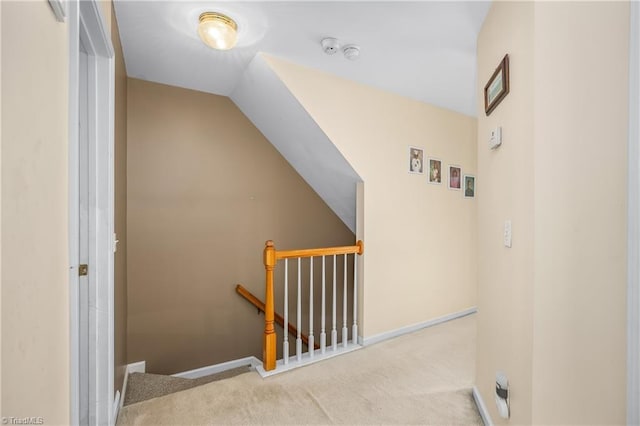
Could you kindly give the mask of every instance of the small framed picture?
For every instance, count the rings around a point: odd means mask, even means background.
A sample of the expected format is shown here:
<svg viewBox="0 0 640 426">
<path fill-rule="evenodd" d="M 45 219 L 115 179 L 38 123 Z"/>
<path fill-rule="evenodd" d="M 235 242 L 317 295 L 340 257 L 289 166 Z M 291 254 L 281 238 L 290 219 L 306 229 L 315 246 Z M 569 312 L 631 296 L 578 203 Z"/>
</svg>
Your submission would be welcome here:
<svg viewBox="0 0 640 426">
<path fill-rule="evenodd" d="M 464 175 L 464 197 L 467 198 L 474 198 L 475 196 L 475 176 L 471 175 Z"/>
<path fill-rule="evenodd" d="M 408 158 L 409 173 L 418 174 L 424 174 L 424 151 L 422 148 L 410 146 L 409 149 L 409 160 Z"/>
<path fill-rule="evenodd" d="M 496 69 L 484 88 L 484 96 L 485 112 L 488 117 L 509 92 L 509 56 L 505 55 L 498 67 Z"/>
<path fill-rule="evenodd" d="M 448 169 L 449 171 L 448 175 L 449 189 L 457 190 L 461 190 L 461 167 L 454 165 L 449 165 Z"/>
<path fill-rule="evenodd" d="M 429 158 L 429 171 L 428 182 L 434 184 L 442 184 L 442 161 L 438 159 L 434 158 Z"/>
</svg>

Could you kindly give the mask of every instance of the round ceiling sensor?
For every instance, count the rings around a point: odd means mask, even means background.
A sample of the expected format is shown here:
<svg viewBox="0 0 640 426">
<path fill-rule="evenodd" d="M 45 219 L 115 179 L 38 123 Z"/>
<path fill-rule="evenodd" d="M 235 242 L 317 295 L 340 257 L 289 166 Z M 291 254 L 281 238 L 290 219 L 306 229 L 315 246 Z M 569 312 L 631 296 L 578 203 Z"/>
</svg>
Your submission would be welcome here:
<svg viewBox="0 0 640 426">
<path fill-rule="evenodd" d="M 353 45 L 349 45 L 344 47 L 343 51 L 345 58 L 351 60 L 355 60 L 359 57 L 360 51 L 360 50 L 359 46 Z"/>
<path fill-rule="evenodd" d="M 326 38 L 321 41 L 321 44 L 325 53 L 329 55 L 335 54 L 338 51 L 340 47 L 338 40 L 334 38 Z"/>
</svg>

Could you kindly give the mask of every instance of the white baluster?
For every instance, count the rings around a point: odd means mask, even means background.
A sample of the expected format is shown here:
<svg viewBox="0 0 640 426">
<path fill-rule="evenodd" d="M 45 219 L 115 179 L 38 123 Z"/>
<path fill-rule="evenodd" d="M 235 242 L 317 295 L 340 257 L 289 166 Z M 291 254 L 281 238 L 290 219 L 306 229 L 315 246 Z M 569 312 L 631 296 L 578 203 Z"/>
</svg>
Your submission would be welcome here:
<svg viewBox="0 0 640 426">
<path fill-rule="evenodd" d="M 325 296 L 326 298 L 325 289 L 325 256 L 322 256 L 322 286 L 321 319 L 320 347 L 321 354 L 325 354 L 326 343 L 325 320 Z"/>
<path fill-rule="evenodd" d="M 337 266 L 336 259 L 336 255 L 333 255 L 333 289 L 332 308 L 333 306 L 332 315 L 332 321 L 331 342 L 333 351 L 337 350 L 337 346 L 336 313 L 336 279 L 337 273 L 336 264 Z"/>
<path fill-rule="evenodd" d="M 297 360 L 301 362 L 302 356 L 302 350 L 301 327 L 301 258 L 298 258 L 298 275 L 297 298 L 297 331 L 296 348 L 296 352 Z"/>
<path fill-rule="evenodd" d="M 347 315 L 347 255 L 345 252 L 344 257 L 344 266 L 343 289 L 343 319 L 342 338 L 343 346 L 347 348 L 348 342 L 348 338 Z"/>
<path fill-rule="evenodd" d="M 284 274 L 285 272 L 284 281 L 284 327 L 283 354 L 283 361 L 285 365 L 288 364 L 289 357 L 288 326 L 288 259 L 285 259 L 284 265 Z"/>
<path fill-rule="evenodd" d="M 309 309 L 310 313 L 309 314 L 309 324 L 308 349 L 310 358 L 314 358 L 314 346 L 313 323 L 313 297 L 314 293 L 313 282 L 313 257 L 310 257 L 310 286 Z"/>
<path fill-rule="evenodd" d="M 353 344 L 356 345 L 357 343 L 358 330 L 357 319 L 357 302 L 358 304 L 357 289 L 358 284 L 357 279 L 357 259 L 358 255 L 354 253 L 354 278 L 353 301 L 353 319 L 352 334 Z"/>
</svg>

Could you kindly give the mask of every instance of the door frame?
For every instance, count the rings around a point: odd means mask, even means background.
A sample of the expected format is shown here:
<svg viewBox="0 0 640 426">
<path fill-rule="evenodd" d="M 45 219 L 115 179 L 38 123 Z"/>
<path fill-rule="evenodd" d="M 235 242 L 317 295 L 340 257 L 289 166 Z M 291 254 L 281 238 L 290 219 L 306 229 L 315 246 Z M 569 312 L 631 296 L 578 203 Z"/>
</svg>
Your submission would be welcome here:
<svg viewBox="0 0 640 426">
<path fill-rule="evenodd" d="M 640 424 L 640 3 L 631 1 L 629 5 L 630 9 L 629 68 L 629 97 L 628 174 L 628 272 L 627 295 L 627 424 L 633 425 Z"/>
<path fill-rule="evenodd" d="M 89 265 L 95 299 L 95 328 L 89 343 L 96 364 L 90 366 L 89 379 L 97 400 L 89 403 L 95 404 L 91 424 L 115 424 L 115 413 L 112 408 L 114 391 L 114 107 L 115 73 L 114 50 L 97 0 L 68 0 L 69 36 L 69 240 L 70 326 L 70 413 L 71 425 L 79 424 L 80 412 L 79 386 L 80 380 L 79 349 L 79 208 L 79 104 L 78 100 L 79 88 L 79 41 L 82 34 L 89 58 L 90 85 L 89 90 L 89 151 L 94 154 L 90 160 L 96 184 L 90 187 L 90 220 L 94 225 L 95 233 L 90 238 L 91 250 L 94 254 L 95 264 Z"/>
</svg>

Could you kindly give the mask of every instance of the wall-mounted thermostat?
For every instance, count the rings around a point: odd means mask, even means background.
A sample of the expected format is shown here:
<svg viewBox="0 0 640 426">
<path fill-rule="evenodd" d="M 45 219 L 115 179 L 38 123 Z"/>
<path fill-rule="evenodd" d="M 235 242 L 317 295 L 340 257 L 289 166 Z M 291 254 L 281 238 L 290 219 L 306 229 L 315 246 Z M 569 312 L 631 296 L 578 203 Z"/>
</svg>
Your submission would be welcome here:
<svg viewBox="0 0 640 426">
<path fill-rule="evenodd" d="M 495 149 L 499 147 L 501 145 L 502 141 L 502 130 L 500 126 L 499 126 L 494 129 L 491 130 L 490 134 L 489 145 L 490 149 Z"/>
</svg>

